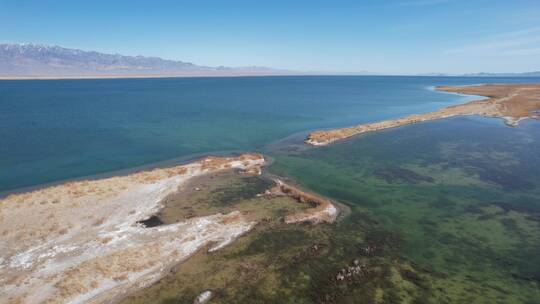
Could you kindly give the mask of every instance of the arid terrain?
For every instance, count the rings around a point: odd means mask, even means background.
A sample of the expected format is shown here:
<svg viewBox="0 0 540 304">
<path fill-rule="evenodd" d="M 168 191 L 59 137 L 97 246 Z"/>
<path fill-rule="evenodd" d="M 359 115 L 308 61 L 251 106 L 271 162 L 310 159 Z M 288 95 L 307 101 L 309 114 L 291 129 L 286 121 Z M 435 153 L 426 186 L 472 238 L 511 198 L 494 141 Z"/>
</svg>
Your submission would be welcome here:
<svg viewBox="0 0 540 304">
<path fill-rule="evenodd" d="M 148 284 L 159 278 L 167 268 L 189 256 L 204 246 L 209 246 L 210 251 L 220 249 L 255 225 L 238 212 L 200 217 L 169 225 L 150 228 L 138 222 L 150 217 L 161 208 L 161 201 L 189 179 L 199 175 L 231 168 L 259 172 L 259 167 L 264 164 L 264 157 L 254 154 L 246 154 L 235 158 L 223 158 L 211 157 L 186 165 L 91 181 L 72 182 L 27 193 L 12 195 L 0 201 L 0 231 L 3 241 L 0 249 L 1 287 L 2 298 L 9 303 L 56 303 L 99 302 L 104 299 L 112 299 L 135 287 Z"/>
<path fill-rule="evenodd" d="M 508 125 L 515 126 L 522 119 L 540 117 L 534 112 L 540 108 L 540 84 L 502 84 L 500 85 L 488 85 L 453 87 L 447 86 L 437 87 L 438 90 L 454 93 L 486 96 L 488 99 L 474 101 L 463 104 L 452 106 L 433 112 L 422 114 L 416 114 L 393 120 L 389 120 L 373 123 L 359 125 L 351 127 L 322 131 L 317 131 L 310 133 L 305 141 L 308 144 L 317 146 L 326 145 L 338 140 L 365 133 L 380 130 L 397 127 L 414 123 L 465 115 L 479 115 L 487 117 L 503 118 Z"/>
<path fill-rule="evenodd" d="M 189 164 L 97 180 L 71 182 L 26 193 L 10 195 L 0 201 L 0 231 L 3 241 L 0 248 L 0 291 L 6 303 L 99 303 L 119 300 L 136 289 L 150 285 L 164 275 L 168 270 L 200 250 L 211 252 L 224 247 L 254 227 L 261 218 L 243 210 L 222 208 L 164 223 L 156 215 L 179 194 L 186 192 L 187 196 L 179 196 L 182 201 L 200 191 L 200 185 L 190 190 L 190 181 L 207 176 L 211 179 L 219 179 L 218 172 L 258 176 L 265 161 L 263 156 L 256 154 L 244 154 L 238 157 L 209 157 Z M 293 198 L 288 204 L 303 203 L 298 212 L 285 216 L 284 223 L 309 222 L 313 223 L 332 222 L 337 218 L 337 210 L 330 201 L 305 192 L 276 180 L 274 187 L 259 195 L 266 196 L 283 196 Z"/>
</svg>

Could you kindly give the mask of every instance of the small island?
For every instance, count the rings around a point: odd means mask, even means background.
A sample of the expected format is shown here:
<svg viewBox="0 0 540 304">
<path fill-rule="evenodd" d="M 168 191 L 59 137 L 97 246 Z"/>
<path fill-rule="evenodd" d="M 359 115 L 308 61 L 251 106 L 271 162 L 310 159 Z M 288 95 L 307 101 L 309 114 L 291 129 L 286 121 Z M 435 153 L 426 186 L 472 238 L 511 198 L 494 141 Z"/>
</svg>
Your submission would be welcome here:
<svg viewBox="0 0 540 304">
<path fill-rule="evenodd" d="M 510 126 L 516 126 L 522 119 L 533 118 L 538 119 L 539 115 L 535 111 L 540 109 L 540 84 L 502 84 L 490 85 L 464 86 L 455 87 L 449 86 L 441 86 L 436 88 L 437 90 L 454 93 L 472 95 L 479 95 L 488 97 L 487 99 L 477 100 L 463 104 L 452 106 L 436 111 L 423 114 L 416 114 L 401 118 L 343 128 L 321 131 L 317 131 L 310 133 L 304 143 L 316 146 L 324 146 L 336 141 L 348 138 L 356 135 L 421 122 L 458 116 L 471 115 L 479 115 L 487 117 L 502 118 Z"/>
</svg>

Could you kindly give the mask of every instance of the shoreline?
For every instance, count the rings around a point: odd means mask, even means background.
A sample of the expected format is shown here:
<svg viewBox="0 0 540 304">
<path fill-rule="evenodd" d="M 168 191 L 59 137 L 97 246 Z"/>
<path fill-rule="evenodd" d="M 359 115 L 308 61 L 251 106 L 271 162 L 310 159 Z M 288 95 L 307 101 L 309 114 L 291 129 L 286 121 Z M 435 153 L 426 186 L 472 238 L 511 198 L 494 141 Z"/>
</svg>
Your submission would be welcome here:
<svg viewBox="0 0 540 304">
<path fill-rule="evenodd" d="M 166 275 L 170 269 L 177 266 L 198 252 L 212 252 L 223 248 L 254 228 L 261 221 L 247 210 L 232 208 L 220 209 L 167 223 L 160 221 L 155 225 L 149 222 L 164 209 L 175 195 L 185 193 L 190 186 L 197 192 L 202 190 L 190 182 L 209 175 L 210 181 L 222 173 L 235 175 L 262 176 L 262 167 L 270 164 L 273 160 L 256 153 L 245 153 L 238 156 L 223 157 L 209 156 L 181 165 L 136 172 L 130 174 L 97 179 L 66 182 L 28 192 L 8 195 L 0 200 L 0 230 L 5 246 L 0 246 L 0 290 L 7 301 L 66 303 L 99 303 L 122 300 L 128 294 L 151 285 Z M 284 224 L 333 224 L 340 212 L 339 208 L 330 200 L 287 184 L 273 177 L 274 186 L 256 197 L 285 197 L 299 204 L 301 210 L 284 216 Z"/>
<path fill-rule="evenodd" d="M 151 79 L 174 78 L 217 78 L 240 77 L 265 77 L 298 76 L 318 76 L 320 75 L 302 74 L 272 73 L 264 74 L 266 73 L 256 74 L 243 74 L 209 74 L 199 75 L 195 74 L 193 75 L 189 74 L 185 75 L 100 75 L 78 76 L 38 76 L 4 77 L 0 76 L 0 81 L 10 81 L 33 80 L 78 80 L 121 79 Z"/>
<path fill-rule="evenodd" d="M 139 173 L 145 171 L 150 171 L 156 169 L 162 169 L 189 164 L 191 162 L 199 160 L 206 157 L 235 157 L 247 153 L 239 150 L 221 150 L 223 151 L 204 152 L 191 154 L 172 158 L 129 167 L 80 176 L 66 178 L 38 184 L 14 188 L 0 191 L 0 201 L 11 195 L 27 193 L 72 182 L 88 181 L 92 181 L 114 177 L 119 177 Z"/>
<path fill-rule="evenodd" d="M 487 79 L 509 78 L 505 76 L 474 76 L 452 75 L 436 76 L 422 75 L 378 74 L 351 74 L 307 72 L 286 72 L 284 73 L 249 73 L 227 74 L 195 74 L 173 75 L 97 75 L 61 76 L 0 76 L 0 81 L 37 80 L 77 80 L 100 79 L 139 79 L 172 78 L 212 78 L 245 77 L 285 77 L 289 76 L 293 77 L 297 76 L 306 77 L 391 77 L 406 77 L 429 78 L 435 77 L 442 78 L 476 78 Z M 540 76 L 508 76 L 515 78 L 522 78 L 526 79 L 531 78 L 537 78 Z"/>
<path fill-rule="evenodd" d="M 279 178 L 275 178 L 274 181 L 276 186 L 268 190 L 267 194 L 270 195 L 291 197 L 299 203 L 309 205 L 312 207 L 302 212 L 286 215 L 284 219 L 286 224 L 302 223 L 307 222 L 312 224 L 327 223 L 331 224 L 335 222 L 339 214 L 339 210 L 332 201 L 311 193 L 306 192 L 294 186 L 288 184 L 284 182 Z"/>
<path fill-rule="evenodd" d="M 436 111 L 420 114 L 414 114 L 401 118 L 335 129 L 311 132 L 304 141 L 307 144 L 315 146 L 324 146 L 334 142 L 362 134 L 422 122 L 448 118 L 458 116 L 480 115 L 485 117 L 502 118 L 508 126 L 516 126 L 522 120 L 530 118 L 538 119 L 539 117 L 536 111 L 540 108 L 540 84 L 486 84 L 482 85 L 456 86 L 438 86 L 434 88 L 438 91 L 463 95 L 482 96 L 486 98 L 446 107 Z"/>
<path fill-rule="evenodd" d="M 150 284 L 164 275 L 164 269 L 183 261 L 199 250 L 208 246 L 210 251 L 218 250 L 253 228 L 256 223 L 238 211 L 200 216 L 164 226 L 150 227 L 140 223 L 163 208 L 164 199 L 194 177 L 226 170 L 238 170 L 243 174 L 260 174 L 261 167 L 267 163 L 261 154 L 243 154 L 237 157 L 208 157 L 184 165 L 89 181 L 71 182 L 30 192 L 12 195 L 0 200 L 0 232 L 4 244 L 0 248 L 0 289 L 4 299 L 10 301 L 63 303 L 68 302 L 92 302 L 103 297 L 113 298 L 131 289 Z"/>
</svg>

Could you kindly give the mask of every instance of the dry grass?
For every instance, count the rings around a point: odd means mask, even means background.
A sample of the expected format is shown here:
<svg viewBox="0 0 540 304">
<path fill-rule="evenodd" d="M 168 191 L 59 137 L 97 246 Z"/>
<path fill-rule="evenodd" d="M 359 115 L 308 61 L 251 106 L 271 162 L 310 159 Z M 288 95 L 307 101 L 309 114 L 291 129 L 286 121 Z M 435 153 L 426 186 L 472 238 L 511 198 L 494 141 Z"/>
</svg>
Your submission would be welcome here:
<svg viewBox="0 0 540 304">
<path fill-rule="evenodd" d="M 284 195 L 288 196 L 299 202 L 299 203 L 308 204 L 312 207 L 304 211 L 285 216 L 285 223 L 310 222 L 315 224 L 320 222 L 332 223 L 337 219 L 337 210 L 330 200 L 308 193 L 290 185 L 284 183 L 280 180 L 276 180 L 277 186 L 271 189 L 271 194 Z"/>
<path fill-rule="evenodd" d="M 489 97 L 487 100 L 480 100 L 458 105 L 452 106 L 433 112 L 422 114 L 416 114 L 404 118 L 354 126 L 352 127 L 323 131 L 316 131 L 309 134 L 305 142 L 314 145 L 325 145 L 335 141 L 351 137 L 359 134 L 397 127 L 405 125 L 419 122 L 464 115 L 480 115 L 490 117 L 497 117 L 504 118 L 509 125 L 515 125 L 520 119 L 532 117 L 535 118 L 539 117 L 532 112 L 540 108 L 540 84 L 535 84 L 527 85 L 520 84 L 516 85 L 489 85 L 457 87 L 437 87 L 438 90 L 463 94 L 478 95 Z"/>
<path fill-rule="evenodd" d="M 12 302 L 21 301 L 29 303 L 64 303 L 89 293 L 99 288 L 105 299 L 149 280 L 156 279 L 168 266 L 186 258 L 201 247 L 233 240 L 236 236 L 252 227 L 252 223 L 238 213 L 222 214 L 187 220 L 183 225 L 174 224 L 164 229 L 143 228 L 135 223 L 159 211 L 161 200 L 179 189 L 180 185 L 192 177 L 233 167 L 242 170 L 246 170 L 264 165 L 264 158 L 257 154 L 247 154 L 237 157 L 211 157 L 188 164 L 169 168 L 162 168 L 103 179 L 71 182 L 30 192 L 12 195 L 0 200 L 0 211 L 2 218 L 0 229 L 4 246 L 0 246 L 0 260 L 3 266 L 0 278 L 4 285 L 0 285 L 1 302 L 5 299 Z"/>
</svg>

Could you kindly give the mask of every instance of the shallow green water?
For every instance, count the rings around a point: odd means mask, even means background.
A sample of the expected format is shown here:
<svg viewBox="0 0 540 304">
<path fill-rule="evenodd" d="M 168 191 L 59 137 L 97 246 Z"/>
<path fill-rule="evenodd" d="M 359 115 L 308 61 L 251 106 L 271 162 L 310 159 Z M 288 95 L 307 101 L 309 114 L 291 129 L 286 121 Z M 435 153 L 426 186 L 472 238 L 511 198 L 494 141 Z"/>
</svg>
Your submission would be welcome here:
<svg viewBox="0 0 540 304">
<path fill-rule="evenodd" d="M 259 223 L 254 230 L 216 253 L 197 255 L 179 266 L 178 272 L 167 276 L 155 285 L 131 296 L 123 303 L 189 303 L 205 289 L 213 292 L 211 303 L 444 303 L 538 303 L 540 295 L 540 124 L 536 121 L 525 122 L 517 128 L 507 127 L 497 120 L 472 117 L 430 122 L 364 135 L 326 147 L 310 148 L 301 143 L 302 137 L 294 137 L 268 147 L 267 154 L 275 159 L 269 173 L 280 175 L 308 189 L 348 205 L 350 209 L 333 225 L 288 225 L 275 218 Z M 228 186 L 213 190 L 211 197 L 226 198 L 229 207 L 256 210 L 272 210 L 277 208 L 272 201 L 247 195 L 248 191 L 230 191 Z M 239 179 L 235 182 L 240 188 L 253 186 L 247 179 Z"/>
<path fill-rule="evenodd" d="M 325 258 L 327 267 L 334 258 L 338 261 L 334 268 L 362 256 L 362 249 L 371 242 L 381 249 L 382 264 L 388 267 L 396 261 L 412 265 L 417 281 L 409 279 L 396 284 L 390 284 L 391 272 L 381 276 L 382 281 L 378 283 L 364 279 L 361 287 L 333 288 L 327 291 L 333 302 L 364 303 L 358 297 L 358 290 L 372 293 L 386 281 L 384 302 L 473 303 L 537 303 L 540 298 L 540 126 L 536 121 L 527 122 L 516 128 L 508 128 L 498 121 L 476 118 L 460 118 L 420 124 L 366 135 L 327 147 L 295 151 L 285 146 L 272 152 L 276 162 L 270 169 L 273 173 L 287 176 L 312 190 L 348 204 L 352 207 L 352 214 L 337 225 L 330 234 L 335 252 L 331 251 Z M 390 297 L 389 290 L 400 291 Z M 329 268 L 325 272 L 334 273 L 338 270 Z M 368 282 L 375 284 L 370 289 Z"/>
</svg>

